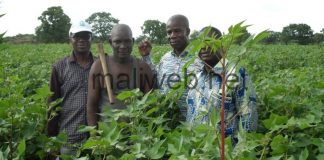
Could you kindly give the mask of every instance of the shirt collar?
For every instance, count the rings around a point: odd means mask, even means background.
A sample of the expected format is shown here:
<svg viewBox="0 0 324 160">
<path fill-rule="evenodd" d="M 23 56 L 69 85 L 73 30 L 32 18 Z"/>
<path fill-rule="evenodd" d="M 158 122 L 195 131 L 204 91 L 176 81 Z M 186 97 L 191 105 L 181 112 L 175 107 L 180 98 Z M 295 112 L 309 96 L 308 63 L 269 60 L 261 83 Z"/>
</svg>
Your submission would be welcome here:
<svg viewBox="0 0 324 160">
<path fill-rule="evenodd" d="M 170 53 L 174 56 L 179 57 L 183 58 L 184 57 L 188 55 L 186 54 L 190 53 L 186 50 L 184 51 L 178 56 L 177 55 L 174 51 L 174 50 Z"/>
<path fill-rule="evenodd" d="M 68 59 L 68 60 L 70 63 L 78 61 L 77 60 L 74 52 L 73 50 L 71 54 Z M 92 63 L 94 60 L 92 52 L 90 52 L 90 62 Z"/>
</svg>

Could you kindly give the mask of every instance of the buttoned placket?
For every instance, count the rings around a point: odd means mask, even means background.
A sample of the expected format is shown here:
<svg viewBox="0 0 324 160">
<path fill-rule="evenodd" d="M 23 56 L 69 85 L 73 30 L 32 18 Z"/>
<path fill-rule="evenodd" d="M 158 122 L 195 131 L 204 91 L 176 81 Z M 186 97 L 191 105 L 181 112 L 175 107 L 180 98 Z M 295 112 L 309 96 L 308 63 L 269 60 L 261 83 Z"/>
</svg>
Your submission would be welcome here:
<svg viewBox="0 0 324 160">
<path fill-rule="evenodd" d="M 87 90 L 88 86 L 87 88 L 88 84 L 88 81 L 87 76 L 82 75 L 81 78 L 82 83 L 83 81 L 82 85 L 83 83 L 82 89 L 83 89 L 85 94 L 88 94 Z M 81 66 L 80 64 L 76 62 L 76 63 L 80 69 L 84 72 L 88 72 L 86 71 L 90 70 L 91 62 L 88 63 L 86 67 Z"/>
</svg>

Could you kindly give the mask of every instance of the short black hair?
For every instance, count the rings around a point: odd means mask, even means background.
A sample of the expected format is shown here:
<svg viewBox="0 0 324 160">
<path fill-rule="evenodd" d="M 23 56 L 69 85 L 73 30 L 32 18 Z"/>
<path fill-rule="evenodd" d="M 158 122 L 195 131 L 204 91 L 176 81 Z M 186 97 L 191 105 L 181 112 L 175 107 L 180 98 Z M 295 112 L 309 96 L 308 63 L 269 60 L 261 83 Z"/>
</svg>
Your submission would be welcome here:
<svg viewBox="0 0 324 160">
<path fill-rule="evenodd" d="M 168 23 L 170 21 L 179 21 L 179 20 L 184 23 L 182 24 L 187 28 L 189 29 L 190 28 L 189 25 L 189 21 L 187 17 L 181 14 L 177 14 L 172 16 L 168 19 Z"/>
<path fill-rule="evenodd" d="M 211 34 L 215 35 L 216 38 L 220 38 L 222 35 L 221 31 L 215 27 L 211 26 L 207 26 L 205 27 L 200 30 L 200 34 L 204 32 L 205 30 L 209 29 L 209 33 L 213 33 Z"/>
</svg>

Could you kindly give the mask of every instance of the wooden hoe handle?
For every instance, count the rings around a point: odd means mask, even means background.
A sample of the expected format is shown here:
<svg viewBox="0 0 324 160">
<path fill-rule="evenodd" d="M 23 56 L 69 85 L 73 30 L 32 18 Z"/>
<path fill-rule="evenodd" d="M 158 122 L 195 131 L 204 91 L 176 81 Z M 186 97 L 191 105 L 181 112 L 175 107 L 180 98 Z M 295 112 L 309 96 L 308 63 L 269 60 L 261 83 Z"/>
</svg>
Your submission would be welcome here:
<svg viewBox="0 0 324 160">
<path fill-rule="evenodd" d="M 108 97 L 110 104 L 114 104 L 115 100 L 114 102 L 114 97 L 112 92 L 111 83 L 108 71 L 108 67 L 105 56 L 103 45 L 103 43 L 98 43 L 98 45 L 99 57 L 102 65 L 104 76 L 104 78 L 107 90 L 108 96 Z"/>
</svg>

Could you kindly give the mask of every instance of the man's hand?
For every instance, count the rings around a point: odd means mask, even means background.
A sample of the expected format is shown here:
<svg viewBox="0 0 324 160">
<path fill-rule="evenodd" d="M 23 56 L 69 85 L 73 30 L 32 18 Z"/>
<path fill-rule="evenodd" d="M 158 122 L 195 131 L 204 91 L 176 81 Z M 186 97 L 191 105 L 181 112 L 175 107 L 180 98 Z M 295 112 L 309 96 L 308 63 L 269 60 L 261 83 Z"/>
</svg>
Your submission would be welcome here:
<svg viewBox="0 0 324 160">
<path fill-rule="evenodd" d="M 141 42 L 138 47 L 139 51 L 141 55 L 141 56 L 145 56 L 149 55 L 152 49 L 152 45 L 151 44 L 148 40 L 145 40 Z"/>
</svg>

